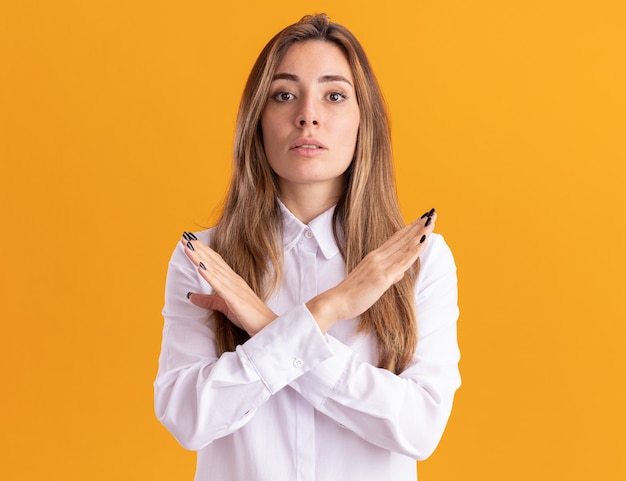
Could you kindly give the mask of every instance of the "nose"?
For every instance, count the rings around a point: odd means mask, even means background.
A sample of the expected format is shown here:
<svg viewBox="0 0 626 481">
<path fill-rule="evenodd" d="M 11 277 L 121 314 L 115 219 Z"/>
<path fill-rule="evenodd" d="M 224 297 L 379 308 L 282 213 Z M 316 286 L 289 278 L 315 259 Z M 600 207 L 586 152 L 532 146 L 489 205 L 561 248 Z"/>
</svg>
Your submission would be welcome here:
<svg viewBox="0 0 626 481">
<path fill-rule="evenodd" d="M 316 127 L 319 125 L 320 117 L 315 105 L 314 95 L 307 95 L 302 101 L 301 107 L 296 119 L 296 123 L 301 127 L 307 127 L 305 126 Z"/>
</svg>

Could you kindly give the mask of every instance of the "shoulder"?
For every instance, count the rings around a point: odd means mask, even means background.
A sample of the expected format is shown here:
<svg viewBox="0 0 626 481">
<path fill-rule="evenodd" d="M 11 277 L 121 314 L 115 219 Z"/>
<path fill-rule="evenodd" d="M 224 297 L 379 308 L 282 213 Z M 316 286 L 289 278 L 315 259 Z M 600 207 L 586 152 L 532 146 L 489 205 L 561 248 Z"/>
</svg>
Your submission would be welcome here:
<svg viewBox="0 0 626 481">
<path fill-rule="evenodd" d="M 445 326 L 450 326 L 456 323 L 459 315 L 457 278 L 455 262 L 451 251 L 443 237 L 438 234 L 430 234 L 427 247 L 420 257 L 420 267 L 415 287 L 415 299 L 419 325 L 418 334 L 419 338 L 423 339 Z"/>
<path fill-rule="evenodd" d="M 457 289 L 457 285 L 456 264 L 450 249 L 442 236 L 438 234 L 431 234 L 426 248 L 420 256 L 420 263 L 418 275 L 415 286 L 416 298 L 419 303 L 427 299 L 431 302 L 438 298 L 441 300 L 448 298 L 455 301 Z"/>
<path fill-rule="evenodd" d="M 423 272 L 433 270 L 451 270 L 456 271 L 456 266 L 454 258 L 450 248 L 441 234 L 434 233 L 429 236 L 427 247 L 420 256 L 420 271 Z"/>
<path fill-rule="evenodd" d="M 192 305 L 187 301 L 184 306 L 179 305 L 186 296 L 187 292 L 206 293 L 211 293 L 211 287 L 204 281 L 197 268 L 185 253 L 184 247 L 183 243 L 179 240 L 176 245 L 172 254 L 168 265 L 166 285 L 166 305 L 165 312 L 176 311 L 184 311 L 187 307 Z M 206 230 L 194 233 L 198 240 L 206 243 L 210 241 L 211 229 Z"/>
</svg>

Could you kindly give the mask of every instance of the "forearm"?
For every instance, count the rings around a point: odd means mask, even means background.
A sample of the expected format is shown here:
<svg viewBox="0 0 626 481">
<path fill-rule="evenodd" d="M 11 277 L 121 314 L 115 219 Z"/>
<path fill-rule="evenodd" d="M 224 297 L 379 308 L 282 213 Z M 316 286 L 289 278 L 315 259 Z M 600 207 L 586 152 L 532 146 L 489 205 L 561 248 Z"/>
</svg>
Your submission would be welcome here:
<svg viewBox="0 0 626 481">
<path fill-rule="evenodd" d="M 336 286 L 314 297 L 305 304 L 324 333 L 340 320 L 355 318 L 361 315 L 380 299 L 383 294 L 393 285 L 401 280 L 405 274 L 414 264 L 427 247 L 427 240 L 433 229 L 436 216 L 433 210 L 391 236 L 383 245 L 367 254 L 351 272 Z"/>
<path fill-rule="evenodd" d="M 239 428 L 249 420 L 255 409 L 269 399 L 273 394 L 305 372 L 332 355 L 322 334 L 306 309 L 302 305 L 290 310 L 264 327 L 234 352 L 219 353 L 207 310 L 192 303 L 186 293 L 193 292 L 209 297 L 213 292 L 186 256 L 180 243 L 172 255 L 168 271 L 163 314 L 165 322 L 158 374 L 154 385 L 156 415 L 185 448 L 196 449 Z"/>
<path fill-rule="evenodd" d="M 253 415 L 256 408 L 268 400 L 271 394 L 265 385 L 240 353 L 224 353 L 219 359 L 206 359 L 192 364 L 171 369 L 161 368 L 154 383 L 155 411 L 158 418 L 183 447 L 192 450 L 199 450 L 214 440 L 226 435 L 246 424 Z"/>
<path fill-rule="evenodd" d="M 338 310 L 335 305 L 335 297 L 333 296 L 334 290 L 331 289 L 316 296 L 307 302 L 306 306 L 317 324 L 321 332 L 325 333 L 339 320 L 338 315 Z"/>
<path fill-rule="evenodd" d="M 369 442 L 383 448 L 418 459 L 424 459 L 433 451 L 440 439 L 449 416 L 455 392 L 461 383 L 457 366 L 459 350 L 453 345 L 448 351 L 447 360 L 440 356 L 436 361 L 415 363 L 399 376 L 369 363 L 349 347 L 329 336 L 330 344 L 336 355 L 289 384 L 320 412 Z"/>
<path fill-rule="evenodd" d="M 457 340 L 456 323 L 458 318 L 456 270 L 452 256 L 443 239 L 438 235 L 423 256 L 422 268 L 415 289 L 415 295 L 419 336 L 415 353 L 408 367 L 399 376 L 376 366 L 376 339 L 369 333 L 357 333 L 358 321 L 353 319 L 351 332 L 346 332 L 345 325 L 337 330 L 331 329 L 326 337 L 335 356 L 290 384 L 318 410 L 373 444 L 420 459 L 431 453 L 440 438 L 449 415 L 455 391 L 460 385 L 458 362 L 460 357 Z M 340 337 L 332 336 L 335 331 Z"/>
</svg>

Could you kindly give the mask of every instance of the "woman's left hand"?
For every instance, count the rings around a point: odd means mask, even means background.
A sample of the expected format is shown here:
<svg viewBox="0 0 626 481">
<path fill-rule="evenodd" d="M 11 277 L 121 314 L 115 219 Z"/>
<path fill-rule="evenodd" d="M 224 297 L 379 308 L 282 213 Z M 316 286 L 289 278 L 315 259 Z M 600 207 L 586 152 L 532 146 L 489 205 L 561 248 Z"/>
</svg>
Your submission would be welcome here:
<svg viewBox="0 0 626 481">
<path fill-rule="evenodd" d="M 216 310 L 223 313 L 231 322 L 247 332 L 251 337 L 277 317 L 254 292 L 249 286 L 222 258 L 219 254 L 194 236 L 186 233 L 181 240 L 188 258 L 198 267 L 198 271 L 201 275 L 212 287 L 215 293 L 210 295 L 191 293 L 189 299 L 193 304 L 206 309 Z"/>
<path fill-rule="evenodd" d="M 392 285 L 400 281 L 408 270 L 415 263 L 421 252 L 425 249 L 428 237 L 433 231 L 437 215 L 433 209 L 414 222 L 400 230 L 390 237 L 383 245 L 367 254 L 362 260 L 337 286 L 319 294 L 306 303 L 308 308 L 323 332 L 327 331 L 333 324 L 340 320 L 358 317 L 375 303 Z"/>
</svg>

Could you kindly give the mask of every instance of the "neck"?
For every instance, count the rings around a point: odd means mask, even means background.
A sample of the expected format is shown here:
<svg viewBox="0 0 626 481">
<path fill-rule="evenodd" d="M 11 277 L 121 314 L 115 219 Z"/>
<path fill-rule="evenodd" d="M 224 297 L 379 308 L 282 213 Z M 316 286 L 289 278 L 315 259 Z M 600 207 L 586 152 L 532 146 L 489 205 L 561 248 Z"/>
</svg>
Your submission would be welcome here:
<svg viewBox="0 0 626 481">
<path fill-rule="evenodd" d="M 336 185 L 321 184 L 283 185 L 280 186 L 280 199 L 293 215 L 306 225 L 312 220 L 336 204 L 339 200 L 341 196 L 343 187 L 343 182 L 340 187 Z"/>
</svg>

